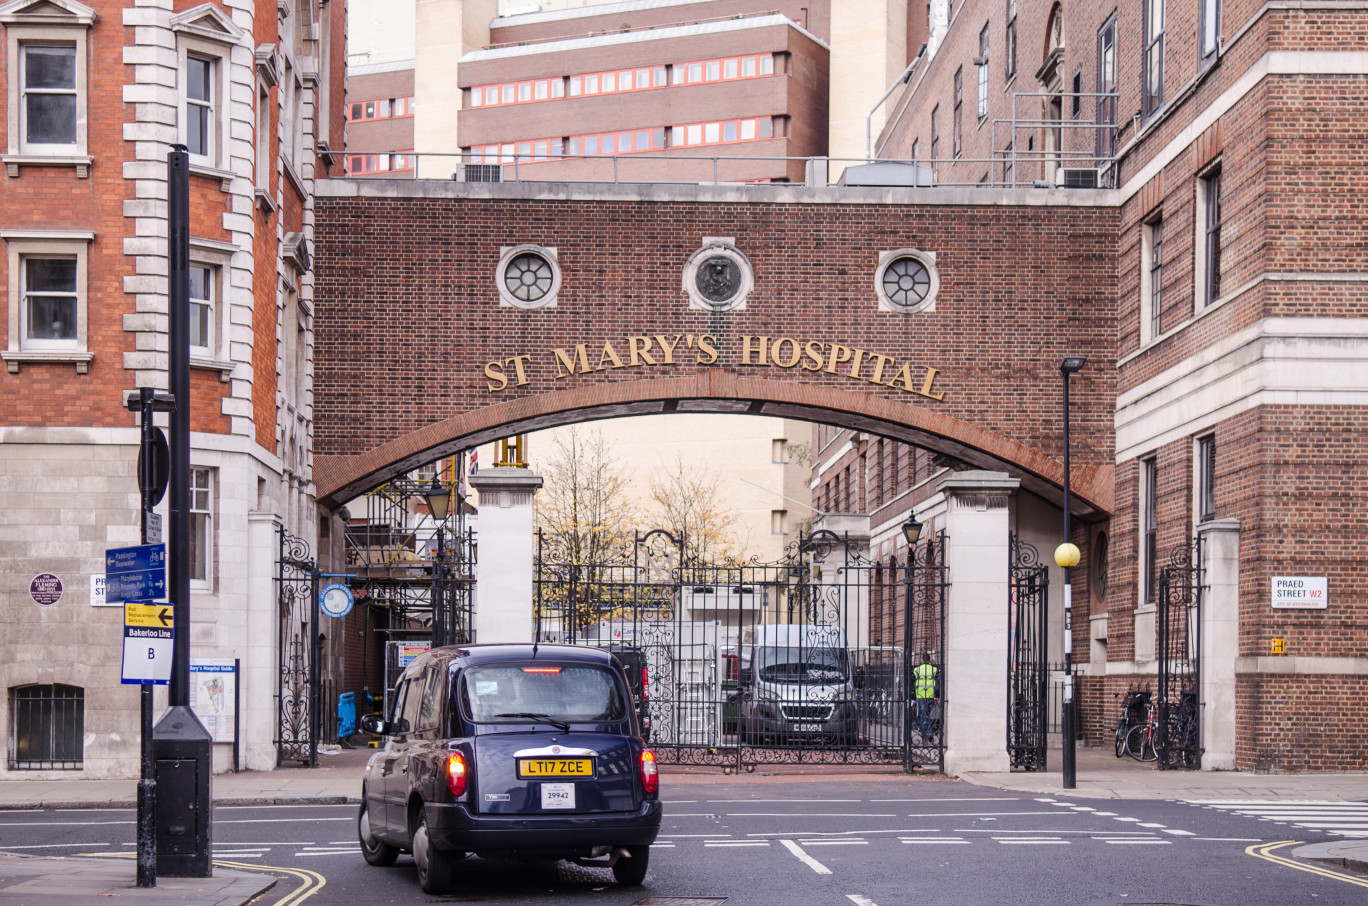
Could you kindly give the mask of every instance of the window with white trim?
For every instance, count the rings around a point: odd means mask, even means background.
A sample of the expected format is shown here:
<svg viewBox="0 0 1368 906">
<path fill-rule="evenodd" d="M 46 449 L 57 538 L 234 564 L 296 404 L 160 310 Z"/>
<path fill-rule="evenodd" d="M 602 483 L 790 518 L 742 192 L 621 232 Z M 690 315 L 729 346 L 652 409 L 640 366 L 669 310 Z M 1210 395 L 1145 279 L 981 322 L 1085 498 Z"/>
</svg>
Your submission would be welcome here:
<svg viewBox="0 0 1368 906">
<path fill-rule="evenodd" d="M 1195 262 L 1197 311 L 1204 309 L 1219 300 L 1221 291 L 1221 223 L 1222 219 L 1221 170 L 1219 164 L 1209 168 L 1197 181 L 1197 234 L 1195 248 Z"/>
<path fill-rule="evenodd" d="M 11 372 L 17 371 L 22 360 L 75 361 L 82 372 L 91 357 L 87 350 L 88 277 L 87 272 L 88 250 L 93 233 L 70 232 L 4 231 L 0 233 L 7 246 L 9 282 L 8 346 L 3 355 Z"/>
<path fill-rule="evenodd" d="M 1214 433 L 1196 439 L 1194 454 L 1194 486 L 1195 498 L 1194 511 L 1198 523 L 1216 519 L 1215 471 L 1216 447 Z"/>
<path fill-rule="evenodd" d="M 1155 214 L 1142 225 L 1141 246 L 1141 295 L 1140 341 L 1143 346 L 1162 334 L 1163 271 L 1164 267 L 1163 248 L 1163 220 L 1161 214 Z"/>
<path fill-rule="evenodd" d="M 1204 66 L 1213 61 L 1220 46 L 1221 36 L 1221 0 L 1201 0 L 1200 13 L 1200 58 Z"/>
<path fill-rule="evenodd" d="M 979 55 L 974 61 L 977 68 L 977 83 L 978 87 L 977 106 L 977 117 L 981 120 L 987 116 L 988 108 L 988 91 L 989 69 L 988 55 L 989 47 L 989 24 L 985 23 L 980 33 L 979 40 Z"/>
<path fill-rule="evenodd" d="M 190 472 L 190 578 L 193 587 L 210 588 L 213 582 L 215 493 L 215 470 L 201 467 L 191 467 Z"/>
<path fill-rule="evenodd" d="M 177 129 L 179 141 L 187 146 L 192 166 L 226 170 L 228 166 L 228 85 L 229 55 L 232 48 L 247 35 L 229 16 L 212 4 L 201 5 L 172 16 L 172 29 L 176 35 L 179 104 Z"/>
<path fill-rule="evenodd" d="M 217 306 L 215 302 L 217 295 L 217 268 L 208 265 L 192 263 L 189 267 L 190 346 L 192 355 L 196 353 L 208 357 L 213 355 L 216 347 L 215 313 Z"/>
<path fill-rule="evenodd" d="M 213 161 L 215 157 L 213 152 L 214 144 L 218 138 L 214 113 L 218 103 L 218 93 L 216 89 L 218 60 L 212 57 L 191 53 L 186 56 L 185 100 L 186 108 L 184 139 L 190 155 Z"/>
<path fill-rule="evenodd" d="M 81 167 L 80 176 L 87 175 L 87 133 L 88 75 L 87 32 L 95 17 L 94 10 L 72 0 L 54 0 L 49 4 L 40 4 L 27 0 L 14 0 L 0 5 L 0 20 L 6 31 L 7 87 L 7 157 L 82 158 L 64 161 Z M 7 159 L 11 176 L 17 176 L 21 160 Z"/>
<path fill-rule="evenodd" d="M 1143 80 L 1142 111 L 1146 118 L 1162 105 L 1164 98 L 1164 88 L 1165 0 L 1145 0 L 1144 19 Z"/>
<path fill-rule="evenodd" d="M 1141 604 L 1153 604 L 1157 597 L 1158 561 L 1157 536 L 1157 458 L 1141 460 L 1140 491 L 1140 540 L 1141 560 L 1140 567 L 1141 589 Z"/>
</svg>

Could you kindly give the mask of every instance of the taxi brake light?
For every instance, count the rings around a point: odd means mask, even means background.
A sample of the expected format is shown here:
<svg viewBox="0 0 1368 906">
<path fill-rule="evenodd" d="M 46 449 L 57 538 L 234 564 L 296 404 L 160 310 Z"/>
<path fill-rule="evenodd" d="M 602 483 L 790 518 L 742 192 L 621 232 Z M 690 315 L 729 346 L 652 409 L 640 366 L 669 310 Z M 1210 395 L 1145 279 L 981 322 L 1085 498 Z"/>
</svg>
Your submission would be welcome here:
<svg viewBox="0 0 1368 906">
<path fill-rule="evenodd" d="M 643 790 L 648 794 L 654 794 L 658 791 L 659 777 L 655 755 L 652 751 L 646 750 L 641 753 L 640 760 L 640 773 Z"/>
<path fill-rule="evenodd" d="M 522 667 L 524 673 L 543 674 L 557 674 L 561 672 L 561 667 Z"/>
<path fill-rule="evenodd" d="M 643 667 L 641 670 L 641 680 L 642 692 L 641 697 L 643 701 L 649 700 L 649 680 L 647 668 Z"/>
<path fill-rule="evenodd" d="M 460 797 L 466 792 L 467 775 L 465 759 L 462 753 L 454 752 L 449 755 L 446 768 L 449 788 L 453 796 Z"/>
</svg>

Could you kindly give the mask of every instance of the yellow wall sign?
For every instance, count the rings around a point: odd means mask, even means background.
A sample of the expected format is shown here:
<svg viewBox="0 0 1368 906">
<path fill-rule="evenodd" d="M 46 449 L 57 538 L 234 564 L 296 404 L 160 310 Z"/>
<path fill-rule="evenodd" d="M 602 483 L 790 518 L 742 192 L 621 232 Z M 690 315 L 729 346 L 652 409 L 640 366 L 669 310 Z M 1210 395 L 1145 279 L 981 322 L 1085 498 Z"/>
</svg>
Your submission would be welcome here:
<svg viewBox="0 0 1368 906">
<path fill-rule="evenodd" d="M 1285 654 L 1285 639 L 1279 638 L 1273 638 L 1271 641 L 1271 654 Z"/>
<path fill-rule="evenodd" d="M 172 628 L 174 623 L 173 608 L 169 603 L 145 602 L 132 602 L 126 601 L 124 605 L 125 613 L 125 626 L 134 627 Z"/>
</svg>

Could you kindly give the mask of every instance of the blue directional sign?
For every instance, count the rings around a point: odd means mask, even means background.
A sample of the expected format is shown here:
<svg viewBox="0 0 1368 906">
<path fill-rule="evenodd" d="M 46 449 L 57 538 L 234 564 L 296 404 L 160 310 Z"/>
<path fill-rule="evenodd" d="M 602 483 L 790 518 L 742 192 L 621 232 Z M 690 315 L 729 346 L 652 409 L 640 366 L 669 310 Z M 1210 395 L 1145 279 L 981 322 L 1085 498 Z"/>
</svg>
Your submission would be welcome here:
<svg viewBox="0 0 1368 906">
<path fill-rule="evenodd" d="M 165 544 L 150 544 L 106 551 L 106 600 L 111 603 L 130 600 L 145 600 L 166 597 L 166 567 L 167 557 Z"/>
</svg>

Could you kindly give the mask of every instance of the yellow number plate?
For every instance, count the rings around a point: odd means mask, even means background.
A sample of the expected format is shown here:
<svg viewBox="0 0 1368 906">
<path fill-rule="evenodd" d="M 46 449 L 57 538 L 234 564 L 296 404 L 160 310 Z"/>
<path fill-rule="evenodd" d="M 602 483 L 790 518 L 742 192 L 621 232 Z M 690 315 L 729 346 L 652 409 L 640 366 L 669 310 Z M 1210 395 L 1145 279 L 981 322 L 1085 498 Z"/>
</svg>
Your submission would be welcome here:
<svg viewBox="0 0 1368 906">
<path fill-rule="evenodd" d="M 587 758 L 578 759 L 518 759 L 518 777 L 526 779 L 561 778 L 589 778 L 593 776 L 592 760 Z"/>
</svg>

